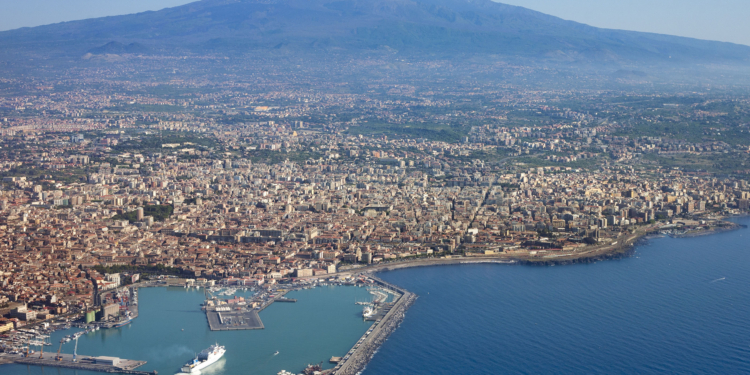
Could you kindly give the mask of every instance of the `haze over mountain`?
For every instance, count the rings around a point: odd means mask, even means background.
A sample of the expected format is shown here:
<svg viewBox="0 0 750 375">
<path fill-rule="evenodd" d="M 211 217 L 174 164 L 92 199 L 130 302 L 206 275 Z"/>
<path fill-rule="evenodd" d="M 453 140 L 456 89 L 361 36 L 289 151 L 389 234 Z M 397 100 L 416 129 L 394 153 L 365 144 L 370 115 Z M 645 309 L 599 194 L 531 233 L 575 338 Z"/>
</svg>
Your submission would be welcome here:
<svg viewBox="0 0 750 375">
<path fill-rule="evenodd" d="M 31 28 L 24 28 L 0 33 L 0 48 L 8 53 L 65 54 L 72 56 L 109 51 L 163 53 L 185 52 L 256 53 L 264 51 L 289 51 L 297 53 L 358 53 L 370 51 L 396 52 L 405 56 L 414 55 L 447 57 L 464 54 L 485 54 L 520 59 L 547 59 L 553 61 L 599 63 L 706 63 L 741 64 L 750 61 L 750 47 L 733 44 L 646 33 L 601 29 L 562 19 L 519 7 L 496 3 L 489 0 L 205 0 L 160 11 L 61 23 Z M 138 46 L 129 49 L 119 46 Z"/>
</svg>

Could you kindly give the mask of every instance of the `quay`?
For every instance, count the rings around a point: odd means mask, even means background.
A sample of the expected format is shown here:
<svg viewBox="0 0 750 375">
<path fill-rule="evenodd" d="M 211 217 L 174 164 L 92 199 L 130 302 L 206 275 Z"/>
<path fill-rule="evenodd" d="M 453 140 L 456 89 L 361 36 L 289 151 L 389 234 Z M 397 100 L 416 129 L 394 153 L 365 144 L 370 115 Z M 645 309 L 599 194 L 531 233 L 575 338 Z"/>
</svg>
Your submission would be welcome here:
<svg viewBox="0 0 750 375">
<path fill-rule="evenodd" d="M 290 290 L 279 291 L 277 296 L 273 298 L 260 299 L 260 306 L 254 308 L 245 304 L 229 304 L 210 306 L 206 305 L 206 314 L 209 328 L 213 331 L 248 330 L 264 329 L 264 326 L 259 316 L 259 312 L 263 310 L 275 302 L 297 302 L 297 299 L 286 298 L 285 296 Z M 207 291 L 207 297 L 210 295 L 214 301 L 219 300 Z"/>
<path fill-rule="evenodd" d="M 209 328 L 213 331 L 246 330 L 265 329 L 257 310 L 244 308 L 238 310 L 235 308 L 228 308 L 228 310 L 221 311 L 221 307 L 216 309 L 207 309 L 206 312 Z"/>
<path fill-rule="evenodd" d="M 0 353 L 0 364 L 11 363 L 33 365 L 45 367 L 55 367 L 113 373 L 131 374 L 138 375 L 154 375 L 158 372 L 139 371 L 135 369 L 147 363 L 146 361 L 131 360 L 112 357 L 94 357 L 82 355 L 77 355 L 77 361 L 73 362 L 73 354 L 60 354 L 60 360 L 56 360 L 57 353 L 45 353 L 41 355 L 34 353 L 27 357 Z"/>
</svg>

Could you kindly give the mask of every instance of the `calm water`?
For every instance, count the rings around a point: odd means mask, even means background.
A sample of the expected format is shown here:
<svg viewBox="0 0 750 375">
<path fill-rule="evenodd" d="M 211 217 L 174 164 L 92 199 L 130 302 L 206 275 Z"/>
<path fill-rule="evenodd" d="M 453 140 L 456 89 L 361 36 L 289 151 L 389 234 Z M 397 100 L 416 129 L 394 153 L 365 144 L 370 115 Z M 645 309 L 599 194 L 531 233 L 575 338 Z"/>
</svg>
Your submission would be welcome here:
<svg viewBox="0 0 750 375">
<path fill-rule="evenodd" d="M 364 322 L 361 317 L 362 306 L 354 304 L 355 300 L 370 300 L 371 296 L 364 287 L 320 287 L 289 293 L 287 297 L 299 299 L 297 303 L 275 303 L 260 313 L 265 330 L 215 332 L 209 331 L 204 312 L 199 310 L 204 291 L 186 290 L 182 288 L 140 288 L 139 293 L 140 316 L 128 326 L 118 329 L 102 330 L 88 334 L 79 340 L 78 353 L 88 355 L 105 355 L 149 361 L 140 370 L 156 370 L 161 374 L 173 374 L 197 352 L 216 342 L 226 346 L 227 352 L 222 360 L 205 370 L 204 374 L 228 375 L 241 374 L 275 374 L 283 369 L 299 372 L 309 363 L 324 362 L 325 368 L 333 367 L 326 363 L 331 356 L 343 356 L 369 327 L 372 322 Z M 5 365 L 0 368 L 1 375 L 29 374 L 98 375 L 102 373 L 20 365 Z M 53 334 L 52 343 L 58 343 L 61 337 L 72 332 L 60 331 Z M 63 352 L 73 353 L 73 341 L 63 345 Z M 44 348 L 55 352 L 59 344 Z M 279 355 L 273 355 L 278 349 Z"/>
<path fill-rule="evenodd" d="M 420 297 L 407 314 L 402 326 L 394 333 L 368 366 L 363 375 L 401 374 L 750 374 L 750 230 L 745 229 L 722 234 L 688 239 L 659 238 L 637 248 L 634 257 L 585 265 L 538 267 L 503 265 L 480 265 L 421 268 L 380 273 L 382 278 L 417 293 Z M 750 224 L 750 220 L 740 219 L 739 223 Z"/>
</svg>

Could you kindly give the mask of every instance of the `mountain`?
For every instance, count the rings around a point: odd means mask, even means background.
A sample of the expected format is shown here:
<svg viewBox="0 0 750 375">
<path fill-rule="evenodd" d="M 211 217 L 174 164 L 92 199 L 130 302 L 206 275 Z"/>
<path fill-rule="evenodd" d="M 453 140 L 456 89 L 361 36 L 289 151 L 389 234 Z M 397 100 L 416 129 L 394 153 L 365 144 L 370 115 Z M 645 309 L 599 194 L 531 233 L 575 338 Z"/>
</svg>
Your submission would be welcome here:
<svg viewBox="0 0 750 375">
<path fill-rule="evenodd" d="M 750 61 L 750 47 L 741 45 L 646 33 L 601 29 L 547 15 L 527 9 L 484 0 L 204 0 L 182 6 L 151 12 L 62 23 L 0 32 L 0 49 L 6 53 L 65 54 L 80 56 L 91 50 L 100 51 L 171 53 L 178 51 L 198 52 L 251 53 L 280 50 L 304 53 L 359 53 L 369 51 L 384 51 L 406 55 L 427 55 L 443 57 L 470 54 L 496 55 L 523 59 L 536 58 L 573 62 L 668 62 L 741 64 Z"/>
</svg>

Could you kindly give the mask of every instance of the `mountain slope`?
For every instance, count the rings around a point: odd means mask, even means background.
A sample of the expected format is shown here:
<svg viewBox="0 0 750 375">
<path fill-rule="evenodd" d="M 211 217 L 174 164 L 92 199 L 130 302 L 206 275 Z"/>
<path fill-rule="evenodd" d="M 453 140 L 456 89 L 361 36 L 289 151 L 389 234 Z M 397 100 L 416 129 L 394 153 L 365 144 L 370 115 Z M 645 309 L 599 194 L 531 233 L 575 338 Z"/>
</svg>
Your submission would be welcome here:
<svg viewBox="0 0 750 375">
<path fill-rule="evenodd" d="M 284 48 L 300 52 L 340 51 L 353 53 L 384 48 L 406 54 L 432 54 L 445 55 L 475 53 L 523 57 L 542 57 L 575 61 L 664 61 L 744 63 L 750 60 L 750 47 L 732 44 L 653 34 L 600 29 L 550 16 L 523 8 L 496 3 L 488 0 L 204 0 L 182 6 L 151 12 L 70 22 L 31 28 L 25 28 L 0 33 L 0 47 L 10 50 L 43 52 L 63 49 L 73 55 L 114 42 L 125 44 L 138 43 L 157 51 L 185 50 L 199 52 L 210 50 L 232 53 L 252 52 Z"/>
</svg>

